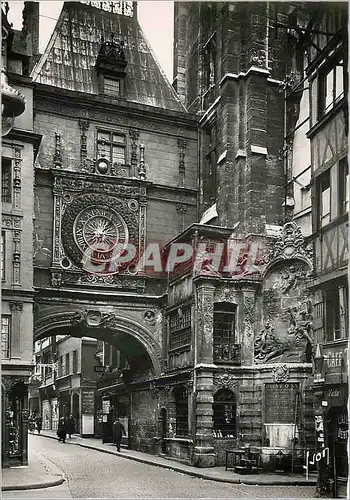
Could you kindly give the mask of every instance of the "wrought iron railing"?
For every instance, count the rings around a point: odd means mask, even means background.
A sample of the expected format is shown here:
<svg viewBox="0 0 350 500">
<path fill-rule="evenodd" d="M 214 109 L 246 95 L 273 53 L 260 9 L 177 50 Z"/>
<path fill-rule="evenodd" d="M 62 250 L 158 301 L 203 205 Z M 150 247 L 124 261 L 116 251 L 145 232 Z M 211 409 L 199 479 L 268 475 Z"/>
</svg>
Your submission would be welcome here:
<svg viewBox="0 0 350 500">
<path fill-rule="evenodd" d="M 213 344 L 213 359 L 215 363 L 223 363 L 234 364 L 238 365 L 241 364 L 241 344 L 225 343 L 218 344 Z"/>
</svg>

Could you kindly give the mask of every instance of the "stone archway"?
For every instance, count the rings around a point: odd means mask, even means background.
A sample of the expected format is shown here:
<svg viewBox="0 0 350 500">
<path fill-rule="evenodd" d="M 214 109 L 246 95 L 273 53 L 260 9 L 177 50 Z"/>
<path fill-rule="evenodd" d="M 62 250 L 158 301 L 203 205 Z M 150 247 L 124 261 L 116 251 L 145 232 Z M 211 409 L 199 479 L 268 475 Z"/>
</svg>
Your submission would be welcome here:
<svg viewBox="0 0 350 500">
<path fill-rule="evenodd" d="M 99 309 L 76 308 L 71 310 L 58 311 L 57 309 L 47 309 L 44 314 L 35 320 L 34 331 L 34 340 L 36 341 L 63 330 L 73 337 L 80 337 L 88 335 L 97 339 L 105 341 L 113 345 L 121 342 L 126 338 L 131 338 L 145 350 L 149 357 L 152 363 L 155 377 L 161 375 L 161 348 L 158 342 L 149 330 L 134 320 L 116 314 L 112 312 L 104 312 Z"/>
</svg>

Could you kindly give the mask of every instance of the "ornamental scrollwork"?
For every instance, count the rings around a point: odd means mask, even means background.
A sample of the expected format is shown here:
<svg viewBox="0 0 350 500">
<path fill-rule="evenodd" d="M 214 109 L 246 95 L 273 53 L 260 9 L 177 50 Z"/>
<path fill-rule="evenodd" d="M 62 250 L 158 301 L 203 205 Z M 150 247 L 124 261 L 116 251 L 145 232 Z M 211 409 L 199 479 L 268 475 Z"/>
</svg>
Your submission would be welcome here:
<svg viewBox="0 0 350 500">
<path fill-rule="evenodd" d="M 274 377 L 275 382 L 279 383 L 282 382 L 286 382 L 288 381 L 290 377 L 290 373 L 289 368 L 285 365 L 277 365 L 277 366 L 273 368 L 272 372 Z"/>
<path fill-rule="evenodd" d="M 311 258 L 312 254 L 311 247 L 305 245 L 305 241 L 302 232 L 301 227 L 297 225 L 294 221 L 288 222 L 283 226 L 280 236 L 275 243 L 270 256 L 270 260 L 279 259 L 294 259 L 301 258 L 307 261 L 311 268 L 312 263 Z"/>
<path fill-rule="evenodd" d="M 223 388 L 230 389 L 228 390 L 236 391 L 237 387 L 237 381 L 232 375 L 227 372 L 223 372 L 225 373 L 220 373 L 214 374 L 213 383 L 215 389 L 217 390 Z"/>
</svg>

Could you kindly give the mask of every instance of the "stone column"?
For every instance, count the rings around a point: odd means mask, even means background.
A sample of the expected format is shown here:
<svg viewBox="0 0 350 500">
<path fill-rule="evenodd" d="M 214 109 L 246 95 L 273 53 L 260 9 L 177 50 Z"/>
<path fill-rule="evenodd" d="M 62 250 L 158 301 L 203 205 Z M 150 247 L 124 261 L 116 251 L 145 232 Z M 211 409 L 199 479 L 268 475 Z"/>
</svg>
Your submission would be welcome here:
<svg viewBox="0 0 350 500">
<path fill-rule="evenodd" d="M 215 287 L 210 282 L 200 279 L 196 283 L 196 316 L 195 345 L 195 371 L 194 378 L 195 428 L 194 451 L 193 460 L 194 466 L 201 467 L 211 467 L 215 465 L 215 454 L 213 446 L 213 423 L 212 416 L 213 412 L 212 408 L 213 400 L 213 315 L 214 293 Z"/>
</svg>

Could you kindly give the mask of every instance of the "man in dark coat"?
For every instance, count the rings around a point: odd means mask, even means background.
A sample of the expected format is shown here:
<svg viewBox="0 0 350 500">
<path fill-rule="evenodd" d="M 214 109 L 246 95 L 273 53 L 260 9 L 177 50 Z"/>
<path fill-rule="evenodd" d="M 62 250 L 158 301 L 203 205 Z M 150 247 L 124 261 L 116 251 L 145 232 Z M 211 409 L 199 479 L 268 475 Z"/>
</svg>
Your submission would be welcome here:
<svg viewBox="0 0 350 500">
<path fill-rule="evenodd" d="M 70 439 L 75 430 L 75 424 L 74 420 L 73 415 L 70 415 L 68 419 L 67 420 L 66 425 L 66 429 L 69 436 Z"/>
<path fill-rule="evenodd" d="M 64 443 L 65 443 L 67 431 L 66 428 L 66 423 L 64 417 L 61 417 L 58 424 L 57 435 L 59 439 L 58 440 L 63 442 Z"/>
<path fill-rule="evenodd" d="M 39 415 L 37 415 L 36 420 L 36 427 L 39 434 L 40 434 L 42 427 L 42 417 Z"/>
<path fill-rule="evenodd" d="M 124 435 L 126 434 L 124 426 L 120 421 L 117 417 L 113 425 L 113 429 L 115 440 L 116 445 L 118 453 L 120 450 L 120 446 L 123 433 Z"/>
</svg>

